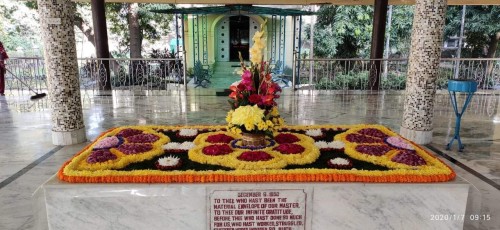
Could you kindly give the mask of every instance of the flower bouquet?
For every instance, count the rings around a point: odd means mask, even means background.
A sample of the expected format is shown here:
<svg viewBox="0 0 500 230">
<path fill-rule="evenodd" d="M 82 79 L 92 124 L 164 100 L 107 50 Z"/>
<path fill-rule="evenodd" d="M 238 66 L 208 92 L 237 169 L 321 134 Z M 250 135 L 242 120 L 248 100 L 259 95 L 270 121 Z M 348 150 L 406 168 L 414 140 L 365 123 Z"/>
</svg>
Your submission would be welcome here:
<svg viewBox="0 0 500 230">
<path fill-rule="evenodd" d="M 265 47 L 265 40 L 263 39 L 264 29 L 262 24 L 260 30 L 256 32 L 253 38 L 254 43 L 250 50 L 251 65 L 247 69 L 240 53 L 240 62 L 242 70 L 242 79 L 232 84 L 230 88 L 231 92 L 229 102 L 232 108 L 228 113 L 226 120 L 228 123 L 228 130 L 236 134 L 242 134 L 243 142 L 249 145 L 265 145 L 265 135 L 272 137 L 274 131 L 285 123 L 279 114 L 275 100 L 280 97 L 281 88 L 271 80 L 271 76 L 269 62 L 263 61 L 263 51 Z"/>
</svg>

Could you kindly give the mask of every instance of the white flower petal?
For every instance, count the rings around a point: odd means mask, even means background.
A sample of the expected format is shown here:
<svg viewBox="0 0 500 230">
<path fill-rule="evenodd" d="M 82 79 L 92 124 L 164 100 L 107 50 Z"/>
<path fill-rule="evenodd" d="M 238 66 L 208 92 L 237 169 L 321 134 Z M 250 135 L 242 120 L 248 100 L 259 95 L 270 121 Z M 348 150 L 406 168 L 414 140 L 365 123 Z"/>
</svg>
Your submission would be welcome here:
<svg viewBox="0 0 500 230">
<path fill-rule="evenodd" d="M 158 164 L 161 166 L 174 166 L 178 164 L 179 164 L 180 158 L 173 156 L 169 156 L 167 157 L 163 157 L 158 159 Z"/>
<path fill-rule="evenodd" d="M 182 129 L 179 131 L 179 135 L 181 136 L 185 136 L 189 137 L 196 136 L 198 134 L 198 130 L 194 129 Z"/>
<path fill-rule="evenodd" d="M 307 130 L 305 134 L 312 137 L 318 137 L 323 135 L 323 133 L 321 129 L 309 129 L 311 130 Z"/>
<path fill-rule="evenodd" d="M 328 148 L 328 144 L 324 141 L 317 141 L 316 143 L 315 141 L 315 145 L 319 148 L 321 149 L 325 148 Z"/>
<path fill-rule="evenodd" d="M 170 142 L 166 144 L 161 147 L 165 150 L 178 149 L 179 149 L 180 143 L 176 142 Z"/>
<path fill-rule="evenodd" d="M 333 141 L 328 143 L 328 148 L 339 149 L 345 148 L 345 143 L 341 141 Z"/>
<path fill-rule="evenodd" d="M 188 150 L 195 147 L 195 144 L 193 142 L 185 141 L 187 142 L 182 142 L 184 143 L 180 144 L 178 148 L 182 150 Z"/>
<path fill-rule="evenodd" d="M 337 157 L 338 158 L 331 159 L 330 162 L 331 164 L 340 165 L 349 165 L 349 163 L 350 163 L 348 159 Z"/>
</svg>

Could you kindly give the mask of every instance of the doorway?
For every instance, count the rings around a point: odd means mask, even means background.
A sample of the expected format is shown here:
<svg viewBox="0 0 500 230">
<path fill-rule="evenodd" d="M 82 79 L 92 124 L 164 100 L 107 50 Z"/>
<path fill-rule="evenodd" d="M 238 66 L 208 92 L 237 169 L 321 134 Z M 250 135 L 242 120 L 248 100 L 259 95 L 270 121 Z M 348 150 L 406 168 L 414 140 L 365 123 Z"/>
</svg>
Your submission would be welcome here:
<svg viewBox="0 0 500 230">
<path fill-rule="evenodd" d="M 230 61 L 239 61 L 239 57 L 238 52 L 241 52 L 242 56 L 244 60 L 249 60 L 249 51 L 250 39 L 249 35 L 250 31 L 250 20 L 248 16 L 238 15 L 240 16 L 231 16 L 229 19 L 230 28 L 229 32 L 230 38 L 229 36 L 230 42 L 229 46 L 230 56 Z"/>
</svg>

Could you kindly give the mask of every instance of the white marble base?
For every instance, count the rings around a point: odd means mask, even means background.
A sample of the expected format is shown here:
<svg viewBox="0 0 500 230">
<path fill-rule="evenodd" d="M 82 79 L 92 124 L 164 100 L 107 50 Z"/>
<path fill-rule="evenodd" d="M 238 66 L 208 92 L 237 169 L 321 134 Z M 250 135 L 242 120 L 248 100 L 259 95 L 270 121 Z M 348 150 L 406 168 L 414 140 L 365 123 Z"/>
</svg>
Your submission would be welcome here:
<svg viewBox="0 0 500 230">
<path fill-rule="evenodd" d="M 402 126 L 400 128 L 400 135 L 418 144 L 427 144 L 431 143 L 433 134 L 433 131 L 421 131 L 408 129 Z"/>
<path fill-rule="evenodd" d="M 85 127 L 80 129 L 72 131 L 66 132 L 60 132 L 52 131 L 52 143 L 55 145 L 70 145 L 82 143 L 86 141 L 86 132 Z"/>
<path fill-rule="evenodd" d="M 217 183 L 195 184 L 72 184 L 61 182 L 56 178 L 52 178 L 38 189 L 34 196 L 35 202 L 36 229 L 152 229 L 201 230 L 210 229 L 210 195 L 216 190 L 242 190 L 246 191 L 281 190 L 292 189 L 306 192 L 305 210 L 305 226 L 292 229 L 312 229 L 316 230 L 351 229 L 463 229 L 463 219 L 447 220 L 432 220 L 438 215 L 455 215 L 460 216 L 465 214 L 469 188 L 469 184 L 452 182 L 427 184 L 323 183 Z"/>
</svg>

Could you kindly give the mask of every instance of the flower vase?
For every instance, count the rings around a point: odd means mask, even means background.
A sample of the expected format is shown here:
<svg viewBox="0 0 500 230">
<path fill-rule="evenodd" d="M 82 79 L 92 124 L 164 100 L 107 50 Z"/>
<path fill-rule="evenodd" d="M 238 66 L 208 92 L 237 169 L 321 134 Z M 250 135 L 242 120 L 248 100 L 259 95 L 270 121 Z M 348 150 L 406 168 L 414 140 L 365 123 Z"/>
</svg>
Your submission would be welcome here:
<svg viewBox="0 0 500 230">
<path fill-rule="evenodd" d="M 245 146 L 265 146 L 266 144 L 266 138 L 265 134 L 261 133 L 246 133 L 244 132 L 240 135 L 242 135 L 242 145 Z"/>
</svg>

